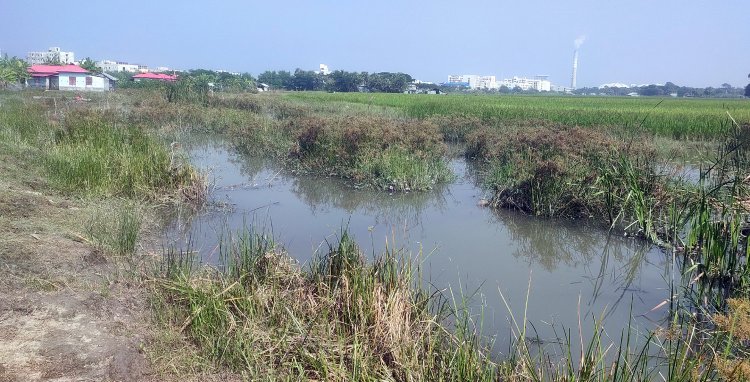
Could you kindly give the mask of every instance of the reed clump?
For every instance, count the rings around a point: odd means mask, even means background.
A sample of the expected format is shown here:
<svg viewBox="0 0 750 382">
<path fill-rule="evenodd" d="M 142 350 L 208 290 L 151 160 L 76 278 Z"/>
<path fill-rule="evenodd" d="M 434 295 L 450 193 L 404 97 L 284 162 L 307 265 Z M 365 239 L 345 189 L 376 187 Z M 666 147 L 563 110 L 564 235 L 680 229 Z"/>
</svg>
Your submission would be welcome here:
<svg viewBox="0 0 750 382">
<path fill-rule="evenodd" d="M 654 154 L 643 141 L 631 142 L 616 139 L 609 135 L 592 129 L 543 126 L 539 127 L 520 127 L 504 132 L 488 128 L 477 130 L 468 136 L 466 156 L 488 163 L 486 183 L 495 191 L 491 202 L 495 207 L 514 208 L 538 216 L 572 218 L 595 218 L 614 225 L 636 215 L 635 204 L 642 203 L 637 208 L 646 209 L 658 209 L 668 201 L 669 196 L 656 173 Z"/>
<path fill-rule="evenodd" d="M 194 188 L 203 181 L 192 167 L 180 164 L 175 152 L 158 143 L 141 129 L 129 125 L 117 124 L 112 116 L 106 113 L 93 111 L 73 111 L 66 116 L 60 129 L 55 132 L 55 138 L 44 161 L 51 181 L 64 191 L 89 193 L 95 195 L 103 195 L 131 197 L 159 198 L 172 194 L 173 190 Z M 201 194 L 190 193 L 193 198 L 200 198 Z"/>
<path fill-rule="evenodd" d="M 225 236 L 221 246 L 222 263 L 218 267 L 186 270 L 183 253 L 166 257 L 177 265 L 162 266 L 172 272 L 157 277 L 158 292 L 162 299 L 159 318 L 165 323 L 177 327 L 213 361 L 230 369 L 243 372 L 250 379 L 328 380 L 333 381 L 395 380 L 404 381 L 489 381 L 497 379 L 497 368 L 486 356 L 480 343 L 468 341 L 474 334 L 451 333 L 444 327 L 448 311 L 418 286 L 418 271 L 409 260 L 388 251 L 369 265 L 355 242 L 345 232 L 307 267 L 303 268 L 272 243 L 272 239 L 261 233 L 247 231 L 233 236 Z"/>
<path fill-rule="evenodd" d="M 159 142 L 144 129 L 126 122 L 120 122 L 122 116 L 112 111 L 103 111 L 76 105 L 69 105 L 54 113 L 38 103 L 12 100 L 0 115 L 0 133 L 7 147 L 22 154 L 34 149 L 33 162 L 39 165 L 52 185 L 65 192 L 95 196 L 112 196 L 141 199 L 160 200 L 184 200 L 201 204 L 207 196 L 206 184 L 202 176 L 191 166 L 187 164 L 177 148 Z"/>
<path fill-rule="evenodd" d="M 358 116 L 348 117 L 310 114 L 302 116 L 285 115 L 282 119 L 270 118 L 263 115 L 249 116 L 243 123 L 232 128 L 230 132 L 240 150 L 250 153 L 269 154 L 281 159 L 295 171 L 342 177 L 360 183 L 369 183 L 379 188 L 397 191 L 420 190 L 428 189 L 451 178 L 451 173 L 444 159 L 445 148 L 438 126 L 425 121 L 391 119 L 373 116 Z"/>
</svg>

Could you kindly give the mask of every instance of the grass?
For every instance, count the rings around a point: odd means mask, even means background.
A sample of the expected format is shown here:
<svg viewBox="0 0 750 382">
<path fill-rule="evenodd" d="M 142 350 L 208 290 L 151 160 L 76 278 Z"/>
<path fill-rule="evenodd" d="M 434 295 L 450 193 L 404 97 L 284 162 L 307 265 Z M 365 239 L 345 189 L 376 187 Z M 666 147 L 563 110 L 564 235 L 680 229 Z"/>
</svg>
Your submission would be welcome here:
<svg viewBox="0 0 750 382">
<path fill-rule="evenodd" d="M 336 93 L 335 94 L 306 92 L 302 93 L 290 93 L 287 97 L 310 103 L 356 103 L 396 109 L 408 116 L 421 119 L 437 116 L 469 116 L 491 125 L 513 122 L 520 123 L 535 121 L 571 126 L 637 129 L 656 135 L 680 139 L 702 139 L 719 137 L 731 128 L 731 122 L 725 113 L 730 112 L 740 124 L 750 122 L 750 104 L 742 100 L 676 99 L 610 97 L 538 96 L 517 96 L 445 95 L 432 96 L 397 94 Z"/>
<path fill-rule="evenodd" d="M 274 117 L 251 116 L 244 125 L 231 129 L 229 134 L 234 138 L 240 150 L 251 153 L 262 153 L 279 158 L 295 171 L 347 178 L 359 183 L 369 183 L 380 189 L 403 191 L 429 189 L 450 179 L 452 175 L 444 158 L 445 147 L 441 140 L 437 126 L 427 122 L 388 119 L 375 116 L 358 116 L 354 117 L 311 114 L 301 116 L 282 114 Z M 268 113 L 275 112 L 273 106 Z"/>
<path fill-rule="evenodd" d="M 68 108 L 65 113 L 51 114 L 44 106 L 15 99 L 6 100 L 0 115 L 0 139 L 13 149 L 25 152 L 36 151 L 33 160 L 46 170 L 46 176 L 54 187 L 67 193 L 97 197 L 115 196 L 128 198 L 159 199 L 190 199 L 194 202 L 200 202 L 205 196 L 203 181 L 198 173 L 191 167 L 183 163 L 177 153 L 155 139 L 142 129 L 131 125 L 117 123 L 114 113 L 85 109 Z"/>
<path fill-rule="evenodd" d="M 497 368 L 487 358 L 469 323 L 459 332 L 449 333 L 441 322 L 448 319 L 447 306 L 418 287 L 419 269 L 410 261 L 397 253 L 387 252 L 370 264 L 364 262 L 364 255 L 346 231 L 307 267 L 303 268 L 275 246 L 270 238 L 262 233 L 247 231 L 223 238 L 220 257 L 226 261 L 218 268 L 190 269 L 184 266 L 167 265 L 162 269 L 183 269 L 160 277 L 157 284 L 164 303 L 160 312 L 163 322 L 182 327 L 186 335 L 212 360 L 235 371 L 244 371 L 249 379 L 280 380 L 429 380 L 436 381 L 493 380 Z M 167 261 L 184 264 L 184 254 L 166 257 Z"/>
<path fill-rule="evenodd" d="M 136 254 L 136 247 L 142 226 L 142 212 L 134 205 L 130 205 L 126 202 L 120 202 L 115 209 L 103 210 L 89 219 L 85 225 L 85 234 L 87 238 L 99 248 L 105 251 L 119 256 L 125 258 L 130 258 Z"/>
</svg>

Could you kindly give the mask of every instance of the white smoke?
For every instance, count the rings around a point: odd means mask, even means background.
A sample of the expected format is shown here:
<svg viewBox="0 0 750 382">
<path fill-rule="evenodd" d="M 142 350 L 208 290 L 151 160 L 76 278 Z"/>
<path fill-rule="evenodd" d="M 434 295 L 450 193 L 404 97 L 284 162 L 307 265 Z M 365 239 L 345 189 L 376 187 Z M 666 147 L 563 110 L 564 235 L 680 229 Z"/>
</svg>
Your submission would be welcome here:
<svg viewBox="0 0 750 382">
<path fill-rule="evenodd" d="M 574 43 L 576 49 L 580 48 L 581 45 L 585 42 L 586 38 L 586 36 L 584 35 L 582 35 L 577 38 L 576 39 Z"/>
</svg>

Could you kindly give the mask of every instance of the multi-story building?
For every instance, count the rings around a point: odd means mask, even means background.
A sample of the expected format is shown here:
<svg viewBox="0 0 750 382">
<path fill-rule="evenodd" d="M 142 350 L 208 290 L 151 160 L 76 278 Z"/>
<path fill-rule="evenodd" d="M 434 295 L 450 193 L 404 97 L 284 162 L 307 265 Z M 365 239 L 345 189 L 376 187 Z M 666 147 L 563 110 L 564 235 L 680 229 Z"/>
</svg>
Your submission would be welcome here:
<svg viewBox="0 0 750 382">
<path fill-rule="evenodd" d="M 329 67 L 325 64 L 320 64 L 319 69 L 319 74 L 323 75 L 327 75 L 331 73 L 330 72 Z"/>
<path fill-rule="evenodd" d="M 45 52 L 27 52 L 27 62 L 31 65 L 38 65 L 46 63 L 54 62 L 58 62 L 62 64 L 74 64 L 75 60 L 74 52 L 69 52 L 61 51 L 61 47 L 51 47 Z"/>
<path fill-rule="evenodd" d="M 466 74 L 464 75 L 450 75 L 448 81 L 449 84 L 467 84 L 468 87 L 472 89 L 494 89 L 498 88 L 495 76 L 486 76 Z"/>
<path fill-rule="evenodd" d="M 532 79 L 524 77 L 515 77 L 504 79 L 500 82 L 500 86 L 504 86 L 510 89 L 513 89 L 517 87 L 523 90 L 551 91 L 551 84 L 547 76 L 536 76 Z"/>
<path fill-rule="evenodd" d="M 140 65 L 123 62 L 108 60 L 102 60 L 96 64 L 105 72 L 129 72 L 133 73 L 142 72 L 140 68 L 145 67 L 148 72 L 147 67 Z"/>
</svg>

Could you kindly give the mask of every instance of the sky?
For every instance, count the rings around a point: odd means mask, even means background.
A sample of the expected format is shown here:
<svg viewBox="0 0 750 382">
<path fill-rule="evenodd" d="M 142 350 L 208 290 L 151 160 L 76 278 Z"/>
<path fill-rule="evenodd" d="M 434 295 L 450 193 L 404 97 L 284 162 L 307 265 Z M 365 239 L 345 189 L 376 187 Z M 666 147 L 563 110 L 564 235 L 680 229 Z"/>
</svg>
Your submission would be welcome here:
<svg viewBox="0 0 750 382">
<path fill-rule="evenodd" d="M 744 0 L 584 0 L 406 1 L 389 0 L 371 1 L 239 1 L 160 1 L 102 1 L 0 0 L 0 53 L 24 57 L 28 51 L 43 51 L 54 45 L 75 53 L 76 58 L 106 59 L 181 69 L 199 68 L 245 72 L 256 75 L 266 70 L 315 70 L 324 62 L 331 70 L 404 72 L 424 81 L 445 82 L 450 74 L 495 75 L 499 78 L 547 74 L 554 85 L 570 85 L 575 39 L 586 36 L 579 50 L 578 87 L 617 82 L 629 84 L 674 83 L 687 86 L 746 86 L 750 69 L 750 31 L 746 20 L 750 15 L 750 1 Z"/>
</svg>

